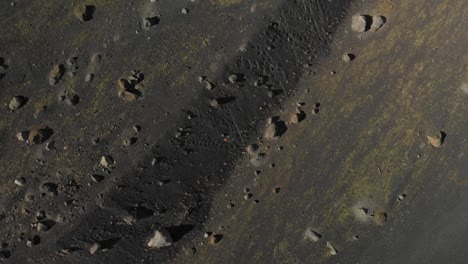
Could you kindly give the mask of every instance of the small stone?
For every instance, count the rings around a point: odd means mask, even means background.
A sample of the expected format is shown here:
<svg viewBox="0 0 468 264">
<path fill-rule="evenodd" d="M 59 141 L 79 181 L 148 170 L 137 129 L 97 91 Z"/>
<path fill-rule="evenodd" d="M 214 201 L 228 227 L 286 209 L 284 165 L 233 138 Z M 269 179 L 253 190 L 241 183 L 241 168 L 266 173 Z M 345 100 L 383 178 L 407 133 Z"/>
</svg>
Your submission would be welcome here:
<svg viewBox="0 0 468 264">
<path fill-rule="evenodd" d="M 61 63 L 60 65 L 56 65 L 54 66 L 49 74 L 49 84 L 53 86 L 55 86 L 60 81 L 62 77 L 65 72 L 65 69 L 63 65 Z"/>
<path fill-rule="evenodd" d="M 273 187 L 273 192 L 274 194 L 278 194 L 280 192 L 281 188 L 279 187 L 275 187 L 274 189 Z"/>
<path fill-rule="evenodd" d="M 138 125 L 134 125 L 133 127 L 133 131 L 136 133 L 140 132 L 141 130 L 141 126 Z"/>
<path fill-rule="evenodd" d="M 93 174 L 92 173 L 91 178 L 93 181 L 98 183 L 103 181 L 104 180 L 104 176 L 97 174 Z"/>
<path fill-rule="evenodd" d="M 352 17 L 352 21 L 351 26 L 352 30 L 358 32 L 363 32 L 367 31 L 370 27 L 370 22 L 366 15 L 356 15 Z"/>
<path fill-rule="evenodd" d="M 55 141 L 51 141 L 46 144 L 46 149 L 47 151 L 51 151 L 51 150 L 55 149 Z"/>
<path fill-rule="evenodd" d="M 159 18 L 155 16 L 156 17 L 148 17 L 144 19 L 143 23 L 143 27 L 147 29 L 148 29 L 153 26 L 159 23 Z"/>
<path fill-rule="evenodd" d="M 231 74 L 228 78 L 231 83 L 235 83 L 239 81 L 239 76 L 236 74 Z"/>
<path fill-rule="evenodd" d="M 327 241 L 326 247 L 329 249 L 329 253 L 332 255 L 337 255 L 338 252 L 337 251 L 331 243 Z"/>
<path fill-rule="evenodd" d="M 355 56 L 356 55 L 352 54 L 348 53 L 349 54 L 345 54 L 342 56 L 342 60 L 346 62 L 350 62 L 350 61 L 354 60 Z"/>
<path fill-rule="evenodd" d="M 401 201 L 405 199 L 406 198 L 406 194 L 399 194 L 397 197 L 398 201 Z"/>
<path fill-rule="evenodd" d="M 43 129 L 35 129 L 28 131 L 20 132 L 16 134 L 17 139 L 21 141 L 25 141 L 28 143 L 40 144 L 44 142 L 48 139 L 53 135 L 53 130 L 47 127 Z"/>
<path fill-rule="evenodd" d="M 154 235 L 150 240 L 147 245 L 152 248 L 157 248 L 166 247 L 172 245 L 173 241 L 173 240 L 169 233 L 165 230 L 156 230 Z"/>
<path fill-rule="evenodd" d="M 20 177 L 20 178 L 14 180 L 14 183 L 19 186 L 24 186 L 22 185 L 26 184 L 26 179 L 24 177 Z"/>
<path fill-rule="evenodd" d="M 320 240 L 322 236 L 320 234 L 313 230 L 309 228 L 307 228 L 304 233 L 304 239 L 307 240 L 311 241 L 316 242 Z"/>
<path fill-rule="evenodd" d="M 381 16 L 373 16 L 372 19 L 372 24 L 370 29 L 374 32 L 375 32 L 379 29 L 384 25 L 386 21 L 385 17 Z"/>
<path fill-rule="evenodd" d="M 94 17 L 93 16 L 95 10 L 95 6 L 90 5 L 78 4 L 74 9 L 74 14 L 80 21 L 85 22 L 90 20 Z"/>
<path fill-rule="evenodd" d="M 188 14 L 189 13 L 189 9 L 187 8 L 183 8 L 181 12 L 184 14 Z"/>
<path fill-rule="evenodd" d="M 244 195 L 244 199 L 246 200 L 250 199 L 253 195 L 249 193 Z"/>
<path fill-rule="evenodd" d="M 443 131 L 441 131 L 435 136 L 426 136 L 429 142 L 433 147 L 437 148 L 441 146 L 444 142 L 446 135 Z"/>
<path fill-rule="evenodd" d="M 300 122 L 305 119 L 305 113 L 302 111 L 297 112 L 299 113 L 295 113 L 290 116 L 290 123 L 295 124 L 299 123 Z"/>
<path fill-rule="evenodd" d="M 184 248 L 184 251 L 185 255 L 189 256 L 194 255 L 195 255 L 196 251 L 196 248 L 195 247 L 192 247 L 188 248 Z"/>
<path fill-rule="evenodd" d="M 353 235 L 352 239 L 353 237 L 353 240 L 358 240 L 359 238 L 359 236 L 357 235 Z"/>
<path fill-rule="evenodd" d="M 18 96 L 13 97 L 9 104 L 9 106 L 10 110 L 14 111 L 20 108 L 26 104 L 28 100 L 28 98 L 20 95 Z"/>
<path fill-rule="evenodd" d="M 100 162 L 101 166 L 107 169 L 109 169 L 113 166 L 114 162 L 113 158 L 111 156 L 105 155 L 103 157 L 102 155 Z"/>
<path fill-rule="evenodd" d="M 85 82 L 89 82 L 93 80 L 94 78 L 94 74 L 88 73 L 90 74 L 87 74 L 85 78 Z"/>
<path fill-rule="evenodd" d="M 212 82 L 208 81 L 204 81 L 205 85 L 205 88 L 208 90 L 212 90 L 215 86 Z"/>
<path fill-rule="evenodd" d="M 101 247 L 100 243 L 95 243 L 90 247 L 89 252 L 89 253 L 93 255 L 94 254 L 100 249 L 101 249 Z"/>
<path fill-rule="evenodd" d="M 53 194 L 57 193 L 57 188 L 58 188 L 57 184 L 51 182 L 47 182 L 41 185 L 41 190 L 45 193 L 51 193 Z"/>
<path fill-rule="evenodd" d="M 129 139 L 125 139 L 122 144 L 125 148 L 126 147 L 130 146 L 136 143 L 137 142 L 137 138 L 135 137 L 133 137 Z"/>
<path fill-rule="evenodd" d="M 378 212 L 374 214 L 374 220 L 377 225 L 382 226 L 386 223 L 387 219 L 387 214 L 384 212 Z"/>
<path fill-rule="evenodd" d="M 257 144 L 251 144 L 247 146 L 246 149 L 247 153 L 250 155 L 254 155 L 256 154 L 259 147 Z"/>
<path fill-rule="evenodd" d="M 267 127 L 264 133 L 264 137 L 267 139 L 274 139 L 279 137 L 283 134 L 286 129 L 286 127 L 284 124 L 284 122 L 280 122 L 276 121 L 278 122 L 274 122 Z"/>
<path fill-rule="evenodd" d="M 37 231 L 40 232 L 47 232 L 49 230 L 49 226 L 48 226 L 45 224 L 41 222 L 37 223 Z"/>
<path fill-rule="evenodd" d="M 208 241 L 209 241 L 208 243 L 212 245 L 216 245 L 217 244 L 223 239 L 223 235 L 214 233 L 213 232 L 210 236 L 209 234 Z"/>
</svg>

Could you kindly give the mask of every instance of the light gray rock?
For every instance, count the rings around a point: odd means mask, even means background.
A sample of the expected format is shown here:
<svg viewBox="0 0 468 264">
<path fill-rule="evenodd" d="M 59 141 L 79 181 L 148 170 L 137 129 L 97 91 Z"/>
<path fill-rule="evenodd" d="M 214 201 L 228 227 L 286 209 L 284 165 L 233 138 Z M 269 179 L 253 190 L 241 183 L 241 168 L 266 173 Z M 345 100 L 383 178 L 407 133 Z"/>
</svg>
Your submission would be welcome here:
<svg viewBox="0 0 468 264">
<path fill-rule="evenodd" d="M 150 240 L 147 245 L 152 248 L 157 248 L 166 247 L 172 245 L 173 241 L 173 240 L 169 233 L 165 230 L 161 229 L 162 230 L 156 230 L 154 235 Z"/>
</svg>

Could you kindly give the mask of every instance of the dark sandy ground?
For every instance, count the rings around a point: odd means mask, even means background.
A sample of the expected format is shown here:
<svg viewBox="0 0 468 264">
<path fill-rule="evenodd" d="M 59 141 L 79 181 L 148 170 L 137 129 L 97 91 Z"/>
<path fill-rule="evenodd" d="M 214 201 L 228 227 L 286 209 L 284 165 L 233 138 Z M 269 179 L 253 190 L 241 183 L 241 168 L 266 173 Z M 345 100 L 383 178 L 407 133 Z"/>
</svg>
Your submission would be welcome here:
<svg viewBox="0 0 468 264">
<path fill-rule="evenodd" d="M 5 263 L 465 263 L 466 234 L 466 135 L 465 101 L 468 97 L 466 16 L 468 8 L 464 1 L 266 1 L 262 0 L 132 1 L 89 0 L 86 17 L 75 15 L 84 1 L 17 1 L 0 1 L 2 16 L 0 46 L 0 96 L 4 105 L 0 110 L 1 225 L 2 252 Z M 351 31 L 351 17 L 355 14 L 386 16 L 382 28 L 361 33 Z M 146 246 L 157 229 L 174 239 L 171 245 L 157 249 Z M 279 138 L 269 140 L 264 135 L 269 118 L 276 116 L 284 122 L 273 121 L 278 126 L 285 126 Z M 48 136 L 19 141 L 16 133 L 47 128 Z M 118 81 L 122 78 L 130 80 L 135 69 L 140 74 L 124 88 L 127 97 L 139 97 L 132 101 L 122 99 Z M 429 144 L 426 135 L 437 135 L 442 130 L 447 136 L 438 149 Z M 23 107 L 11 111 L 9 104 L 14 95 L 26 97 Z M 57 75 L 51 86 L 50 73 L 55 65 L 63 65 L 63 76 Z M 355 59 L 345 63 L 341 55 L 351 53 Z M 258 151 L 246 151 L 248 144 L 258 144 Z M 299 124 L 290 119 L 299 110 Z M 97 252 L 89 252 L 94 244 L 99 245 Z M 105 155 L 109 164 L 99 163 Z"/>
</svg>

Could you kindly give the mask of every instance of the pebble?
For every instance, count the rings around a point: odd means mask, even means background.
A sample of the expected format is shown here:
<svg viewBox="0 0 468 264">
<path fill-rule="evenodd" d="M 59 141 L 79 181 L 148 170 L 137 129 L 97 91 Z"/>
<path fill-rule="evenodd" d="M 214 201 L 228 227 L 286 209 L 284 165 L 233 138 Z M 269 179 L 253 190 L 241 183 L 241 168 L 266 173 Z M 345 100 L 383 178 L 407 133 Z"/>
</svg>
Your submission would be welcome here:
<svg viewBox="0 0 468 264">
<path fill-rule="evenodd" d="M 49 84 L 53 86 L 55 86 L 61 79 L 65 71 L 65 69 L 63 65 L 61 63 L 60 65 L 56 65 L 54 66 L 49 74 Z"/>
<path fill-rule="evenodd" d="M 101 166 L 107 169 L 109 169 L 113 166 L 114 162 L 113 158 L 111 156 L 105 155 L 101 157 L 100 164 Z"/>
<path fill-rule="evenodd" d="M 372 19 L 372 24 L 370 29 L 375 32 L 376 31 L 382 27 L 385 23 L 386 22 L 386 18 L 382 16 L 373 16 Z"/>
<path fill-rule="evenodd" d="M 264 133 L 264 137 L 267 139 L 274 139 L 280 137 L 282 134 L 286 129 L 284 122 L 278 122 L 278 121 L 270 124 L 266 129 Z"/>
<path fill-rule="evenodd" d="M 104 176 L 97 174 L 93 174 L 92 173 L 91 178 L 93 181 L 98 183 L 103 181 L 104 180 Z"/>
<path fill-rule="evenodd" d="M 332 255 L 337 255 L 338 252 L 337 251 L 331 243 L 327 241 L 326 246 L 329 250 L 329 253 Z"/>
<path fill-rule="evenodd" d="M 93 80 L 94 78 L 94 74 L 90 74 L 92 73 L 88 74 L 87 74 L 85 78 L 85 82 L 89 82 Z"/>
<path fill-rule="evenodd" d="M 370 19 L 366 18 L 368 17 L 364 15 L 356 15 L 352 17 L 352 21 L 351 26 L 352 30 L 358 32 L 363 32 L 367 31 L 370 27 Z"/>
<path fill-rule="evenodd" d="M 41 222 L 37 223 L 37 231 L 40 232 L 47 232 L 49 230 L 49 226 L 48 226 L 45 224 Z"/>
<path fill-rule="evenodd" d="M 313 230 L 309 228 L 307 228 L 304 233 L 304 239 L 307 240 L 311 241 L 316 242 L 320 240 L 322 236 L 320 234 Z"/>
<path fill-rule="evenodd" d="M 401 201 L 405 199 L 406 198 L 406 194 L 399 194 L 397 197 L 398 201 Z"/>
<path fill-rule="evenodd" d="M 152 248 L 157 248 L 166 247 L 172 245 L 173 241 L 173 240 L 169 233 L 165 230 L 161 229 L 162 230 L 156 230 L 154 235 L 150 240 L 147 245 Z"/>
<path fill-rule="evenodd" d="M 90 247 L 89 252 L 89 253 L 93 255 L 94 254 L 100 249 L 101 249 L 101 247 L 100 243 L 95 243 Z"/>
<path fill-rule="evenodd" d="M 214 245 L 218 244 L 223 238 L 223 235 L 214 233 L 210 234 L 208 238 L 209 242 L 209 244 Z"/>
<path fill-rule="evenodd" d="M 46 144 L 46 149 L 47 151 L 51 151 L 51 150 L 55 149 L 55 141 L 51 141 Z"/>
<path fill-rule="evenodd" d="M 14 183 L 19 186 L 24 186 L 22 185 L 26 184 L 26 179 L 24 177 L 20 177 L 20 178 L 14 180 Z"/>
<path fill-rule="evenodd" d="M 436 136 L 432 136 L 428 135 L 426 136 L 429 142 L 433 147 L 437 148 L 441 146 L 444 142 L 446 135 L 443 131 L 440 131 Z"/>
<path fill-rule="evenodd" d="M 51 182 L 47 182 L 41 185 L 41 190 L 45 193 L 51 193 L 53 194 L 57 192 L 57 188 L 58 188 L 57 184 Z"/>
<path fill-rule="evenodd" d="M 189 9 L 188 8 L 184 8 L 180 11 L 184 14 L 188 14 L 189 13 Z"/>
<path fill-rule="evenodd" d="M 28 98 L 20 95 L 12 98 L 9 104 L 9 106 L 10 110 L 14 111 L 20 108 L 26 104 L 28 100 Z"/>
<path fill-rule="evenodd" d="M 342 60 L 346 62 L 350 62 L 350 61 L 354 60 L 355 56 L 354 54 L 346 53 L 348 54 L 344 54 L 342 57 Z"/>
<path fill-rule="evenodd" d="M 80 4 L 76 6 L 74 10 L 74 15 L 82 22 L 86 22 L 92 19 L 95 10 L 95 6 L 89 5 Z"/>
</svg>

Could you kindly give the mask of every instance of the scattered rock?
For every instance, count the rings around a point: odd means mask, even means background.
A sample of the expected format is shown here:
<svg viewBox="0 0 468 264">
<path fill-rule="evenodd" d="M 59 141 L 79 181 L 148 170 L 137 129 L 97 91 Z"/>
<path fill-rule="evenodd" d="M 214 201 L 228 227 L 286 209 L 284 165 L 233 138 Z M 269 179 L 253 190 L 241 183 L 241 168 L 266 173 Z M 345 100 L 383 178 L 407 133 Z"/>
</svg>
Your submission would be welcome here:
<svg viewBox="0 0 468 264">
<path fill-rule="evenodd" d="M 91 178 L 93 181 L 98 183 L 103 181 L 104 180 L 104 176 L 97 174 L 93 174 L 92 173 Z"/>
<path fill-rule="evenodd" d="M 276 188 L 272 188 L 274 189 L 272 190 L 274 194 L 278 194 L 281 190 L 281 188 L 279 187 L 274 187 Z"/>
<path fill-rule="evenodd" d="M 91 254 L 95 254 L 99 249 L 100 251 L 101 247 L 100 243 L 96 243 L 98 242 L 95 243 L 90 247 L 89 252 Z"/>
<path fill-rule="evenodd" d="M 292 114 L 290 118 L 290 123 L 292 124 L 296 124 L 300 122 L 305 119 L 306 114 L 304 113 L 306 112 L 300 111 L 299 112 Z"/>
<path fill-rule="evenodd" d="M 370 29 L 375 32 L 379 29 L 385 24 L 386 20 L 387 19 L 383 16 L 373 16 L 372 19 L 372 24 Z"/>
<path fill-rule="evenodd" d="M 85 82 L 89 82 L 93 80 L 94 78 L 94 74 L 90 73 L 88 74 L 87 74 L 85 78 Z"/>
<path fill-rule="evenodd" d="M 216 108 L 228 103 L 234 101 L 235 98 L 233 97 L 220 97 L 212 99 L 210 104 L 211 106 Z"/>
<path fill-rule="evenodd" d="M 189 13 L 189 9 L 188 8 L 184 8 L 180 11 L 184 14 L 188 14 Z"/>
<path fill-rule="evenodd" d="M 233 74 L 228 77 L 228 78 L 231 83 L 235 83 L 237 82 L 239 78 L 238 78 L 237 74 Z"/>
<path fill-rule="evenodd" d="M 51 151 L 51 150 L 55 149 L 55 141 L 51 141 L 46 144 L 46 149 L 47 151 Z"/>
<path fill-rule="evenodd" d="M 91 5 L 87 5 L 81 4 L 79 5 L 77 5 L 74 9 L 74 14 L 80 21 L 85 22 L 91 20 L 95 11 L 95 6 Z"/>
<path fill-rule="evenodd" d="M 212 90 L 215 86 L 212 82 L 205 80 L 202 82 L 205 84 L 205 88 L 208 90 Z"/>
<path fill-rule="evenodd" d="M 444 142 L 446 135 L 446 133 L 442 131 L 440 131 L 438 135 L 434 136 L 426 136 L 429 142 L 433 147 L 437 148 L 441 146 Z"/>
<path fill-rule="evenodd" d="M 397 200 L 400 201 L 404 200 L 406 198 L 406 194 L 402 194 L 404 193 L 400 194 L 397 196 Z"/>
<path fill-rule="evenodd" d="M 246 150 L 248 154 L 253 156 L 254 155 L 257 153 L 259 146 L 256 144 L 251 144 L 247 146 L 246 149 Z"/>
<path fill-rule="evenodd" d="M 356 15 L 352 17 L 352 22 L 351 27 L 353 31 L 362 32 L 369 30 L 372 22 L 371 17 L 366 15 Z"/>
<path fill-rule="evenodd" d="M 69 93 L 68 91 L 64 91 L 62 95 L 60 97 L 60 101 L 64 102 L 68 105 L 70 106 L 74 106 L 78 104 L 80 101 L 80 97 L 77 95 L 73 93 Z"/>
<path fill-rule="evenodd" d="M 137 142 L 137 138 L 136 137 L 132 137 L 128 139 L 124 139 L 122 144 L 125 148 L 126 147 L 130 146 L 136 143 Z"/>
<path fill-rule="evenodd" d="M 287 128 L 284 122 L 282 121 L 276 121 L 272 123 L 265 129 L 264 136 L 266 139 L 275 139 L 280 137 L 286 132 Z"/>
<path fill-rule="evenodd" d="M 57 192 L 58 185 L 54 183 L 50 182 L 47 182 L 43 184 L 42 183 L 41 188 L 42 192 L 45 193 L 56 194 Z"/>
<path fill-rule="evenodd" d="M 54 86 L 59 83 L 65 71 L 64 65 L 60 64 L 59 65 L 55 65 L 49 74 L 49 84 L 53 86 Z"/>
<path fill-rule="evenodd" d="M 311 241 L 316 242 L 320 240 L 322 236 L 320 234 L 309 228 L 307 228 L 304 233 L 304 239 L 307 240 Z"/>
<path fill-rule="evenodd" d="M 148 17 L 144 19 L 143 24 L 143 28 L 148 29 L 153 26 L 158 24 L 160 20 L 159 17 L 155 16 L 153 17 Z"/>
<path fill-rule="evenodd" d="M 130 75 L 128 80 L 123 78 L 118 80 L 118 95 L 123 99 L 126 101 L 131 102 L 135 101 L 137 99 L 142 96 L 142 92 L 140 90 L 143 86 L 141 82 L 143 81 L 144 77 L 144 76 L 141 72 L 137 71 L 132 71 L 132 75 L 131 76 Z"/>
<path fill-rule="evenodd" d="M 49 230 L 49 226 L 43 223 L 44 222 L 40 222 L 38 223 L 37 224 L 37 231 L 40 232 L 47 232 Z"/>
<path fill-rule="evenodd" d="M 329 249 L 329 253 L 332 255 L 337 255 L 338 252 L 337 251 L 331 243 L 327 241 L 326 247 Z"/>
<path fill-rule="evenodd" d="M 14 111 L 20 108 L 26 104 L 28 100 L 28 98 L 20 95 L 18 96 L 13 97 L 9 104 L 9 106 L 10 110 Z"/>
<path fill-rule="evenodd" d="M 24 177 L 20 177 L 20 178 L 14 180 L 14 183 L 19 186 L 24 186 L 22 185 L 26 184 L 26 179 Z"/>
<path fill-rule="evenodd" d="M 387 214 L 384 212 L 377 212 L 375 213 L 374 214 L 374 220 L 377 225 L 382 226 L 386 223 L 387 219 Z"/>
<path fill-rule="evenodd" d="M 100 161 L 100 165 L 105 168 L 108 169 L 112 168 L 112 167 L 114 163 L 114 161 L 112 157 L 107 155 L 103 155 L 105 156 L 102 156 Z"/>
<path fill-rule="evenodd" d="M 217 244 L 223 239 L 223 235 L 221 234 L 211 233 L 208 237 L 208 243 L 212 245 L 216 245 Z"/>
<path fill-rule="evenodd" d="M 48 139 L 53 135 L 53 130 L 47 127 L 43 129 L 35 129 L 28 131 L 20 132 L 16 134 L 17 139 L 21 141 L 25 141 L 28 143 L 40 144 L 44 142 Z"/>
<path fill-rule="evenodd" d="M 384 25 L 387 19 L 383 16 L 358 15 L 356 15 L 352 17 L 352 22 L 351 26 L 352 30 L 359 32 L 365 32 L 371 30 L 374 32 L 376 31 Z"/>
<path fill-rule="evenodd" d="M 135 133 L 137 133 L 141 131 L 141 126 L 137 125 L 134 125 L 133 128 L 132 128 Z"/>
<path fill-rule="evenodd" d="M 346 62 L 349 62 L 355 59 L 355 55 L 354 54 L 346 53 L 348 54 L 344 54 L 342 57 L 342 60 Z"/>
<path fill-rule="evenodd" d="M 147 245 L 152 248 L 156 248 L 158 249 L 162 247 L 166 247 L 172 245 L 173 241 L 173 240 L 170 234 L 166 230 L 162 229 L 160 230 L 156 230 L 154 235 L 150 240 Z"/>
</svg>

